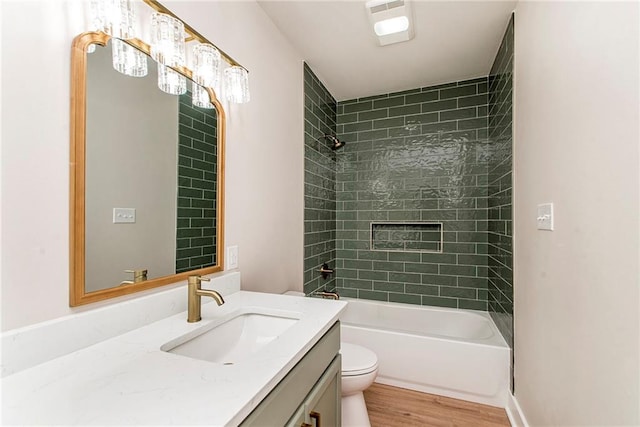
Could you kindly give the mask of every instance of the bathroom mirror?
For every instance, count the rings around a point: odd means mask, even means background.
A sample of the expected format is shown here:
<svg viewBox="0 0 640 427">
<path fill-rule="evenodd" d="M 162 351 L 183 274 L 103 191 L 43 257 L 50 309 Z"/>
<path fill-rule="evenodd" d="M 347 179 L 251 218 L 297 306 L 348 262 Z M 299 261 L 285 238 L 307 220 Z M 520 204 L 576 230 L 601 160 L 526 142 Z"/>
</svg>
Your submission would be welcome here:
<svg viewBox="0 0 640 427">
<path fill-rule="evenodd" d="M 177 282 L 192 274 L 208 274 L 222 270 L 223 228 L 224 140 L 225 114 L 213 91 L 207 89 L 213 109 L 192 106 L 190 89 L 185 95 L 170 95 L 158 89 L 156 62 L 147 57 L 148 72 L 145 77 L 127 77 L 113 69 L 110 37 L 102 33 L 90 32 L 76 36 L 72 47 L 70 196 L 71 208 L 70 305 L 74 306 L 95 302 Z M 126 42 L 148 55 L 150 47 L 136 38 Z M 191 73 L 187 68 L 175 68 L 177 72 L 190 79 Z"/>
</svg>

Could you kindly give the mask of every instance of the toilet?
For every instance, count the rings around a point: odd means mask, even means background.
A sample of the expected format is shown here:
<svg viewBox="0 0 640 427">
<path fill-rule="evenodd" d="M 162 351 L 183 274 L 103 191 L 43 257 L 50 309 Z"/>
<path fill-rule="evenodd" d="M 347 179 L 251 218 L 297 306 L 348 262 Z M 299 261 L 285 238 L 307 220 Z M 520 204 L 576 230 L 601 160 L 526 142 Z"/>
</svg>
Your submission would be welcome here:
<svg viewBox="0 0 640 427">
<path fill-rule="evenodd" d="M 342 373 L 341 377 L 342 385 L 342 423 L 343 427 L 369 427 L 370 423 L 363 393 L 374 381 L 378 372 L 378 358 L 374 352 L 364 347 L 349 343 L 341 342 L 342 368 Z"/>
<path fill-rule="evenodd" d="M 341 342 L 341 346 L 340 351 L 342 359 L 341 364 L 341 385 L 342 427 L 370 427 L 370 423 L 363 393 L 374 381 L 378 372 L 378 359 L 376 354 L 372 351 L 362 346 L 344 342 Z M 301 296 L 305 296 L 303 292 L 287 291 L 284 295 Z"/>
</svg>

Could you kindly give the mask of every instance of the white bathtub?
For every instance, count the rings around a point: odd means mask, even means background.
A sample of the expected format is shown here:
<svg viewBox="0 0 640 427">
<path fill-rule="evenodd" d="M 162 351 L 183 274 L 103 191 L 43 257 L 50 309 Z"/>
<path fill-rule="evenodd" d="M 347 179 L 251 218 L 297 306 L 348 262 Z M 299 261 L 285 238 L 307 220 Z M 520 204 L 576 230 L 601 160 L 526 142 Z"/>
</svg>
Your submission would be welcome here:
<svg viewBox="0 0 640 427">
<path fill-rule="evenodd" d="M 379 373 L 376 382 L 501 407 L 506 406 L 509 387 L 510 363 L 510 350 L 488 314 L 477 311 L 448 309 L 392 303 L 384 303 L 344 298 L 348 303 L 347 309 L 341 317 L 341 332 L 343 341 L 364 346 L 374 351 L 379 358 Z"/>
</svg>

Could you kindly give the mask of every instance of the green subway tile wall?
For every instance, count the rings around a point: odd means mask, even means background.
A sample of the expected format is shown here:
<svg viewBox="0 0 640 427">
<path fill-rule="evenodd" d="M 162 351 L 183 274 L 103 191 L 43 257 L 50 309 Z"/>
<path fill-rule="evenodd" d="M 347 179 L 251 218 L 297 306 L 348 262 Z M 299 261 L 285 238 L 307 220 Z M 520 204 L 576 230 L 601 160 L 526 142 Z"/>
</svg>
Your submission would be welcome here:
<svg viewBox="0 0 640 427">
<path fill-rule="evenodd" d="M 304 291 L 307 295 L 319 289 L 333 290 L 335 286 L 335 274 L 325 280 L 318 271 L 323 263 L 328 263 L 330 268 L 335 268 L 336 259 L 336 152 L 330 149 L 330 143 L 322 137 L 326 134 L 336 135 L 336 101 L 308 66 L 304 64 L 304 108 L 305 128 L 304 171 L 305 175 L 304 196 Z"/>
<path fill-rule="evenodd" d="M 176 268 L 176 273 L 210 266 L 216 263 L 216 229 L 215 225 L 217 180 L 217 117 L 215 109 L 204 109 L 192 106 L 190 91 L 179 97 L 179 137 L 178 160 L 178 193 Z"/>
<path fill-rule="evenodd" d="M 514 43 L 514 20 L 512 16 L 491 70 L 489 78 L 489 131 L 490 151 L 488 177 L 489 190 L 488 225 L 489 312 L 509 345 L 513 349 L 513 274 L 512 265 L 513 261 L 512 250 L 512 103 Z"/>
<path fill-rule="evenodd" d="M 337 125 L 338 137 L 346 142 L 345 147 L 337 152 L 336 199 L 336 250 L 337 286 L 343 296 L 387 301 L 471 309 L 487 310 L 488 196 L 488 77 L 352 100 L 338 103 Z M 441 253 L 402 251 L 372 251 L 370 245 L 370 222 L 442 222 L 444 244 Z"/>
</svg>

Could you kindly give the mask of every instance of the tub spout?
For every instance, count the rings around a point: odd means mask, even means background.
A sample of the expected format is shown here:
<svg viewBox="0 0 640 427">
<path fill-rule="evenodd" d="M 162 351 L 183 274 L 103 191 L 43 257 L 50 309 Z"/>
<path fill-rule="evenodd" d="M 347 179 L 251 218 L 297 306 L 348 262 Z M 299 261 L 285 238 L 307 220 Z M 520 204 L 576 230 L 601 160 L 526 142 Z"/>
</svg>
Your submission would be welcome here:
<svg viewBox="0 0 640 427">
<path fill-rule="evenodd" d="M 339 296 L 337 292 L 321 291 L 317 291 L 312 294 L 314 296 L 318 296 L 324 298 L 332 299 L 337 300 L 339 299 Z"/>
</svg>

